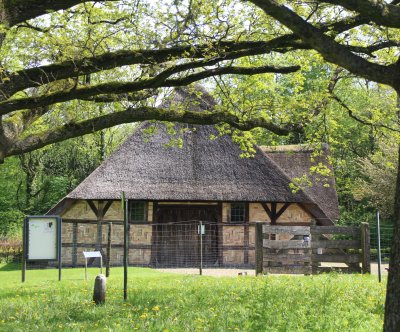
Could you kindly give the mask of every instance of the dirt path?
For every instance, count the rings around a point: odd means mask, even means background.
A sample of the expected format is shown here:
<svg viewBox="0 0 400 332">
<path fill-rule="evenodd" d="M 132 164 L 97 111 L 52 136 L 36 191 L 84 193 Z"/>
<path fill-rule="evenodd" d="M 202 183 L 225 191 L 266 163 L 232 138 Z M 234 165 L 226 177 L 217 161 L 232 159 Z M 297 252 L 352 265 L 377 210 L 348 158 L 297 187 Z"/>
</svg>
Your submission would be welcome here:
<svg viewBox="0 0 400 332">
<path fill-rule="evenodd" d="M 235 269 L 228 268 L 224 269 L 203 269 L 203 275 L 208 276 L 222 277 L 227 276 L 231 276 L 231 277 L 240 275 L 247 275 L 254 276 L 256 272 L 252 269 Z M 196 268 L 174 268 L 176 269 L 170 268 L 172 269 L 158 269 L 159 271 L 173 273 L 183 274 L 198 275 L 200 270 Z M 371 274 L 378 275 L 378 265 L 375 263 L 371 263 Z M 385 276 L 387 275 L 387 270 L 388 264 L 382 264 L 382 275 Z M 341 266 L 338 264 L 334 266 Z M 328 266 L 330 265 L 325 265 Z"/>
</svg>

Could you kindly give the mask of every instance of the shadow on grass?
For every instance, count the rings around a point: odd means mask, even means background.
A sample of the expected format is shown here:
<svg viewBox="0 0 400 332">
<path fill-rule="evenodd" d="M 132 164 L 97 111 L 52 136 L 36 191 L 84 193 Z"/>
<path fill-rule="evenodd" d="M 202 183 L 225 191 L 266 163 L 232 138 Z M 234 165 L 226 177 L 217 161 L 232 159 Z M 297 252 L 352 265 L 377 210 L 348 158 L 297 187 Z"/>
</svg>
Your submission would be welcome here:
<svg viewBox="0 0 400 332">
<path fill-rule="evenodd" d="M 0 265 L 0 271 L 14 271 L 21 270 L 21 264 L 19 263 L 7 263 L 3 265 Z"/>
</svg>

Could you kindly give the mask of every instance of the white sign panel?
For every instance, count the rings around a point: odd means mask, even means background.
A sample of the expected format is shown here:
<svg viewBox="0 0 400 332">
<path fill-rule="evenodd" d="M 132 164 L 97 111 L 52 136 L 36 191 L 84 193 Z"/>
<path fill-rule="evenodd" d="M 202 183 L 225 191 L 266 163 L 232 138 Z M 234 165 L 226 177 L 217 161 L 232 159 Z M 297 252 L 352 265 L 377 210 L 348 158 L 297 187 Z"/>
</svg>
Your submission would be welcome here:
<svg viewBox="0 0 400 332">
<path fill-rule="evenodd" d="M 93 258 L 102 257 L 101 252 L 99 251 L 85 252 L 84 250 L 83 254 L 85 258 Z"/>
<path fill-rule="evenodd" d="M 205 225 L 198 225 L 198 234 L 201 235 L 205 235 Z"/>
<path fill-rule="evenodd" d="M 58 260 L 58 225 L 59 219 L 56 217 L 28 217 L 27 222 L 27 260 Z"/>
</svg>

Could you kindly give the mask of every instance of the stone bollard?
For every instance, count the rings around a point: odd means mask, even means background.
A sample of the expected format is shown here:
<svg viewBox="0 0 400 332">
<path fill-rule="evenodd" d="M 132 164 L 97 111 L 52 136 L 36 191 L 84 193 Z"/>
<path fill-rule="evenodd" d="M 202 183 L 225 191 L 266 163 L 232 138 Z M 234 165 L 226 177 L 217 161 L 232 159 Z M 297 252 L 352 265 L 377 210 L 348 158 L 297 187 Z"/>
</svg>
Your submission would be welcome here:
<svg viewBox="0 0 400 332">
<path fill-rule="evenodd" d="M 106 277 L 103 275 L 101 274 L 97 276 L 96 275 L 94 287 L 93 300 L 96 304 L 96 305 L 103 304 L 105 303 L 106 291 Z"/>
</svg>

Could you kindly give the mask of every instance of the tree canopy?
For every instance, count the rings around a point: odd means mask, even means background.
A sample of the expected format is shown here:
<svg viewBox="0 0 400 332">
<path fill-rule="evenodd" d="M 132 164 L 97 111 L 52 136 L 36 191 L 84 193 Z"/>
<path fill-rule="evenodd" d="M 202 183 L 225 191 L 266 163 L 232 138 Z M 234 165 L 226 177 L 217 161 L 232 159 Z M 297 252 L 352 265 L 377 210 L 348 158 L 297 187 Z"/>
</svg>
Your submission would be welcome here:
<svg viewBox="0 0 400 332">
<path fill-rule="evenodd" d="M 336 64 L 361 77 L 395 87 L 398 74 L 394 55 L 397 46 L 396 33 L 389 24 L 383 32 L 365 12 L 353 13 L 350 9 L 323 2 L 307 3 L 288 2 L 288 8 L 271 1 L 251 1 L 243 4 L 230 0 L 206 3 L 199 1 L 164 1 L 156 3 L 149 1 L 122 1 L 83 1 L 3 1 L 1 20 L 3 34 L 1 50 L 0 114 L 2 118 L 0 134 L 0 158 L 33 150 L 55 142 L 123 123 L 152 119 L 206 124 L 225 123 L 244 131 L 258 126 L 284 136 L 304 125 L 301 121 L 270 119 L 267 107 L 257 111 L 246 109 L 237 110 L 221 109 L 204 114 L 181 110 L 162 110 L 155 106 L 154 101 L 163 88 L 185 85 L 212 77 L 275 73 L 275 77 L 298 71 L 303 63 L 292 59 L 298 51 L 315 49 L 328 61 Z M 100 115 L 91 113 L 91 105 L 101 103 L 107 111 Z M 56 115 L 57 123 L 45 126 Z"/>
</svg>

